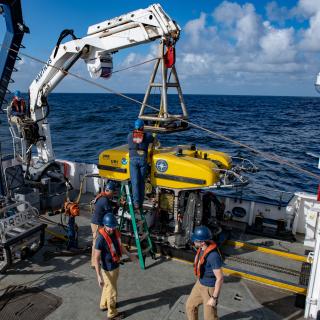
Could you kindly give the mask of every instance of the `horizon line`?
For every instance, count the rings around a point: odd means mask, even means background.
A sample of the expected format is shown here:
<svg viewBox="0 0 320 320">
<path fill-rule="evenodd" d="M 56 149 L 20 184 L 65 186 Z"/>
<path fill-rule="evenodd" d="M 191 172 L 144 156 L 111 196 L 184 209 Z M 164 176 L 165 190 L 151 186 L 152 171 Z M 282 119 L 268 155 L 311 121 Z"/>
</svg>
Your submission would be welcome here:
<svg viewBox="0 0 320 320">
<path fill-rule="evenodd" d="M 192 95 L 211 96 L 240 96 L 261 97 L 280 97 L 301 98 L 320 98 L 320 95 L 315 94 L 314 96 L 294 95 L 282 95 L 256 94 L 221 94 L 215 93 L 217 94 L 207 93 L 183 93 L 184 96 Z M 97 94 L 118 95 L 117 93 L 103 92 L 53 92 L 49 94 L 51 95 L 58 94 L 78 94 L 82 95 L 89 94 Z M 122 92 L 121 94 L 130 95 L 145 95 L 145 93 Z M 172 95 L 178 96 L 178 94 L 176 93 L 168 93 L 166 94 L 174 96 Z M 26 92 L 22 92 L 23 95 L 28 95 L 28 93 Z M 152 95 L 160 95 L 159 93 L 155 93 Z"/>
</svg>

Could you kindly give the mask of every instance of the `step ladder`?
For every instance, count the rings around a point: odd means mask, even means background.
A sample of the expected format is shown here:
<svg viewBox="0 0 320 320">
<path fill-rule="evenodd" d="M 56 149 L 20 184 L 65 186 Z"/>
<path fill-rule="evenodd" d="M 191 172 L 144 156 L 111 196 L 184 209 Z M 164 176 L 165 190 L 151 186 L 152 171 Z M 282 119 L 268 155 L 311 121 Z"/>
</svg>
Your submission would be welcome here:
<svg viewBox="0 0 320 320">
<path fill-rule="evenodd" d="M 145 258 L 148 252 L 152 258 L 155 259 L 155 253 L 144 213 L 142 208 L 138 211 L 134 209 L 132 199 L 130 187 L 128 181 L 125 181 L 121 186 L 120 196 L 119 199 L 121 199 L 125 194 L 126 199 L 126 203 L 128 207 L 131 219 L 133 229 L 133 233 L 135 240 L 139 261 L 140 266 L 143 271 L 145 268 Z M 123 207 L 120 223 L 120 232 L 123 228 L 124 218 L 125 211 Z M 143 249 L 142 242 L 145 241 L 147 245 L 147 247 Z"/>
</svg>

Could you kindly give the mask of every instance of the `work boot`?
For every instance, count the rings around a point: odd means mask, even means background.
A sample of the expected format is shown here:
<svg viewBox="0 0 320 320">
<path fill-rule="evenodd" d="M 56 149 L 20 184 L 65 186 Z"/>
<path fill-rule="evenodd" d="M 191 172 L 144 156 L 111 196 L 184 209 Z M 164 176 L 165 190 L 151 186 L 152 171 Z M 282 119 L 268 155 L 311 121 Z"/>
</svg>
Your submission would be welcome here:
<svg viewBox="0 0 320 320">
<path fill-rule="evenodd" d="M 119 312 L 117 315 L 111 318 L 107 317 L 107 320 L 120 320 L 125 318 L 125 316 L 124 312 Z"/>
</svg>

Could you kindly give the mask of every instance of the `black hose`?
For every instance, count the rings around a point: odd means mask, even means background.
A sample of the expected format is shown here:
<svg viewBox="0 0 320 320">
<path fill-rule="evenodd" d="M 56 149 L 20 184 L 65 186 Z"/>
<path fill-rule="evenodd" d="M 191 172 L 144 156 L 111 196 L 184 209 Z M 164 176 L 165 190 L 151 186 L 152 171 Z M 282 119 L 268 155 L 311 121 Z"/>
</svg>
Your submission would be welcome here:
<svg viewBox="0 0 320 320">
<path fill-rule="evenodd" d="M 75 40 L 78 38 L 74 35 L 74 31 L 71 29 L 64 29 L 60 34 L 60 35 L 57 41 L 55 50 L 54 55 L 53 57 L 55 58 L 59 49 L 59 47 L 63 39 L 69 35 L 71 35 L 72 39 Z"/>
</svg>

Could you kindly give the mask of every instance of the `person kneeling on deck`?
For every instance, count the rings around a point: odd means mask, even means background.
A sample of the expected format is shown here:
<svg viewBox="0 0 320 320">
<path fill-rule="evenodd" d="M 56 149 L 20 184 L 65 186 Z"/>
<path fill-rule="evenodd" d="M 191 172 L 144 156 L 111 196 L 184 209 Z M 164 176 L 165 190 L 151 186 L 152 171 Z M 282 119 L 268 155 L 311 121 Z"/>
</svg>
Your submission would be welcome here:
<svg viewBox="0 0 320 320">
<path fill-rule="evenodd" d="M 115 320 L 124 318 L 124 314 L 118 312 L 116 307 L 117 301 L 117 282 L 119 274 L 119 266 L 122 253 L 125 253 L 132 261 L 136 261 L 137 257 L 134 255 L 129 253 L 121 243 L 121 234 L 117 229 L 117 222 L 116 218 L 112 213 L 108 213 L 103 218 L 103 223 L 104 227 L 98 229 L 99 234 L 96 241 L 94 253 L 95 267 L 99 286 L 102 288 L 102 293 L 100 303 L 100 309 L 104 311 L 108 310 L 108 319 L 112 319 Z M 100 267 L 100 261 L 102 262 Z"/>
<path fill-rule="evenodd" d="M 222 264 L 222 259 L 217 247 L 216 243 L 212 241 L 212 234 L 209 228 L 205 226 L 199 226 L 195 228 L 191 239 L 197 249 L 197 253 L 194 262 L 194 272 L 197 280 L 186 303 L 186 309 L 188 320 L 198 320 L 198 309 L 199 305 L 203 304 L 204 314 L 204 320 L 218 320 L 217 311 L 218 298 L 223 281 Z"/>
<path fill-rule="evenodd" d="M 134 124 L 134 128 L 133 132 L 130 132 L 128 136 L 128 143 L 130 163 L 130 176 L 132 187 L 134 209 L 142 208 L 144 200 L 145 180 L 147 172 L 148 164 L 148 148 L 149 144 L 154 142 L 154 137 L 149 133 L 144 132 L 144 121 L 140 119 L 137 119 Z"/>
<path fill-rule="evenodd" d="M 105 191 L 98 194 L 94 200 L 95 209 L 94 210 L 91 221 L 91 227 L 93 239 L 92 245 L 91 267 L 95 268 L 94 261 L 94 252 L 95 244 L 98 234 L 98 229 L 103 226 L 103 218 L 106 213 L 111 213 L 113 204 L 111 199 L 115 190 L 115 183 L 109 180 L 105 187 Z"/>
</svg>

